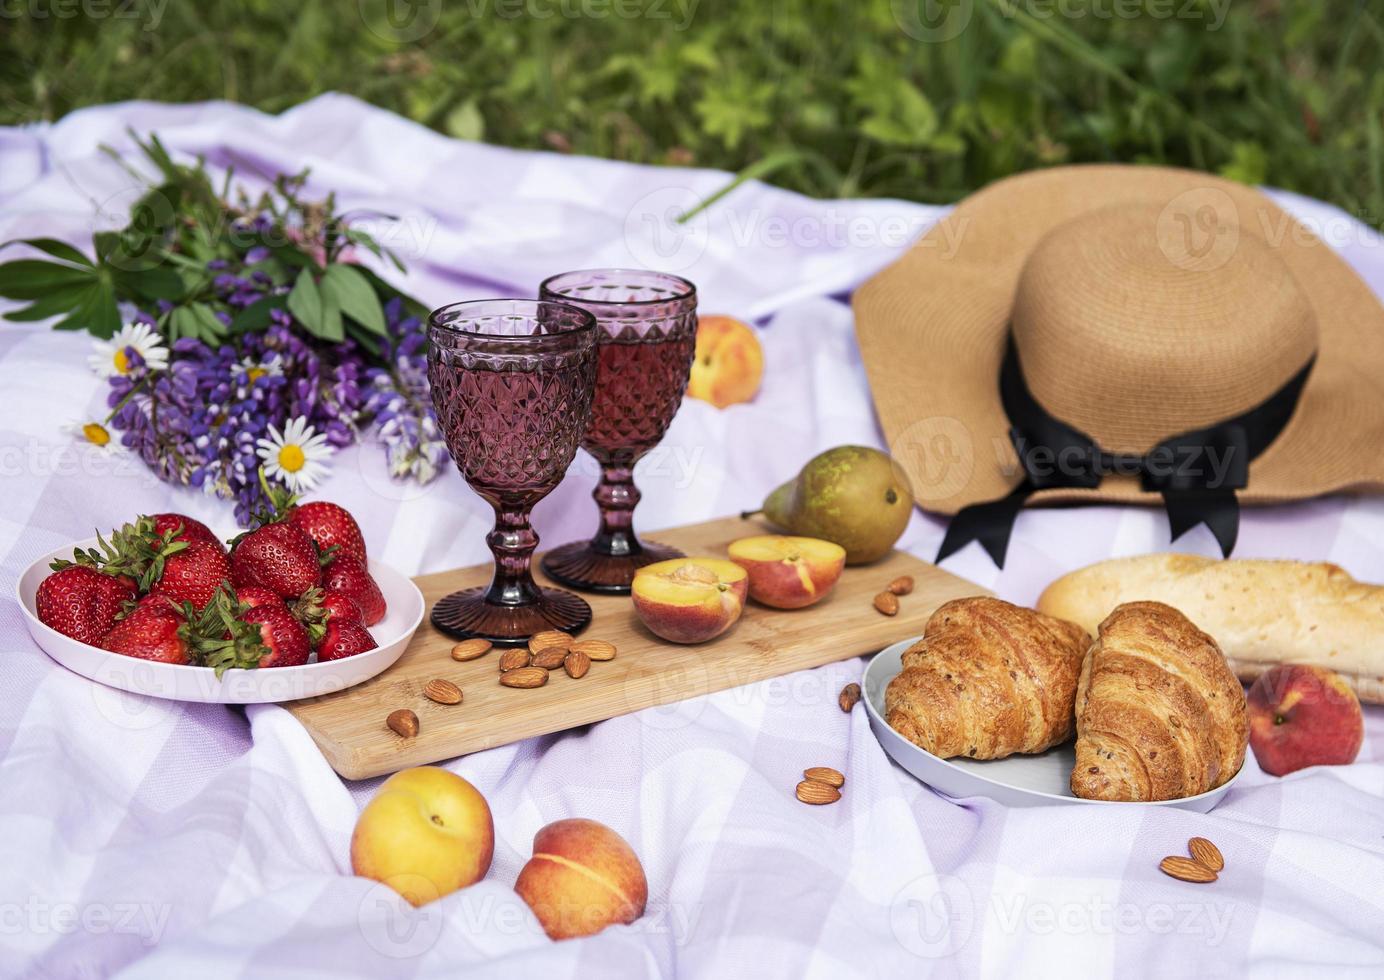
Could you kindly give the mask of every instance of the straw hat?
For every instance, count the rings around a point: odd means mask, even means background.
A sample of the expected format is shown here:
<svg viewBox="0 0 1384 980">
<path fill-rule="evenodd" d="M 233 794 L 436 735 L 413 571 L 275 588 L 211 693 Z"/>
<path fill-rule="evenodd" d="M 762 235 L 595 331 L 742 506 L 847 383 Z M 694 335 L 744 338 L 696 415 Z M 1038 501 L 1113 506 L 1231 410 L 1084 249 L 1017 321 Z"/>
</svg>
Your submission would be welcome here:
<svg viewBox="0 0 1384 980">
<path fill-rule="evenodd" d="M 1344 490 L 1384 488 L 1384 308 L 1345 262 L 1313 234 L 1254 189 L 1201 173 L 1154 167 L 1080 166 L 1039 171 L 1003 180 L 968 198 L 894 264 L 866 283 L 855 295 L 857 338 L 890 451 L 910 476 L 919 506 L 944 515 L 1018 491 L 1029 502 L 1165 502 L 1142 473 L 1108 463 L 1143 456 L 1171 437 L 1245 419 L 1262 431 L 1232 500 L 1258 505 Z M 1004 364 L 1012 362 L 1048 432 L 1055 422 L 1089 438 L 1106 456 L 1107 470 L 1087 486 L 1029 482 L 1011 430 L 1033 428 L 1011 418 L 999 381 Z M 1252 413 L 1277 395 L 1277 422 Z"/>
</svg>

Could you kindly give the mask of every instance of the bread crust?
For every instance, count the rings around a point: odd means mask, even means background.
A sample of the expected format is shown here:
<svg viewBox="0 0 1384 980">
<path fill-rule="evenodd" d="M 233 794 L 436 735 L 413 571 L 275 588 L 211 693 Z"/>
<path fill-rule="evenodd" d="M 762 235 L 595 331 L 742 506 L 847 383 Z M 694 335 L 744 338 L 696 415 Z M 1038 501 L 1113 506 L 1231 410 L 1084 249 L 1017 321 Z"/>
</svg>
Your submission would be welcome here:
<svg viewBox="0 0 1384 980">
<path fill-rule="evenodd" d="M 1085 658 L 1076 698 L 1076 759 L 1070 783 L 1073 794 L 1081 798 L 1116 801 L 1159 801 L 1199 795 L 1231 779 L 1242 766 L 1248 739 L 1248 722 L 1244 692 L 1215 641 L 1176 609 L 1160 602 L 1123 603 L 1099 624 L 1097 639 Z"/>
<path fill-rule="evenodd" d="M 1089 634 L 1075 625 L 991 597 L 973 597 L 946 602 L 929 619 L 923 639 L 902 654 L 903 670 L 886 686 L 886 721 L 906 739 L 943 759 L 958 756 L 995 760 L 1016 753 L 1037 753 L 1070 738 L 1074 729 L 1073 707 L 1081 664 L 1091 641 Z"/>
<path fill-rule="evenodd" d="M 1148 599 L 1172 605 L 1215 638 L 1241 681 L 1251 682 L 1273 665 L 1288 662 L 1316 664 L 1339 673 L 1362 701 L 1384 704 L 1384 588 L 1359 582 L 1337 565 L 1283 560 L 1234 559 L 1222 560 L 1175 553 L 1160 553 L 1103 561 L 1063 576 L 1051 584 L 1038 600 L 1037 609 L 1094 631 L 1104 616 L 1119 603 Z"/>
</svg>

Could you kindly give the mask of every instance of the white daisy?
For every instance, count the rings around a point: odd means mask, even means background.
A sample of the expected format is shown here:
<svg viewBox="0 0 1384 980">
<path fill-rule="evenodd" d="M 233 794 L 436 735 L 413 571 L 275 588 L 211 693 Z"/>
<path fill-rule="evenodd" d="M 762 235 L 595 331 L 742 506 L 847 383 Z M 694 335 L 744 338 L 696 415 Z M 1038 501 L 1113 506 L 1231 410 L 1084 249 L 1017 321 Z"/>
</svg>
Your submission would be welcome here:
<svg viewBox="0 0 1384 980">
<path fill-rule="evenodd" d="M 265 376 L 279 376 L 283 374 L 283 365 L 279 354 L 274 353 L 267 361 L 259 361 L 250 357 L 243 358 L 240 362 L 240 366 L 246 373 L 247 382 L 251 384 Z"/>
<path fill-rule="evenodd" d="M 295 494 L 313 489 L 329 470 L 323 463 L 332 456 L 334 450 L 327 442 L 325 434 L 317 434 L 304 417 L 296 417 L 289 420 L 281 433 L 271 422 L 268 426 L 270 437 L 257 440 L 257 454 L 264 463 L 266 477 L 281 479 Z"/>
<path fill-rule="evenodd" d="M 63 425 L 63 430 L 71 434 L 85 447 L 89 447 L 100 455 L 113 455 L 124 452 L 124 448 L 116 434 L 104 422 L 88 419 L 77 419 Z"/>
<path fill-rule="evenodd" d="M 88 359 L 89 366 L 100 376 L 105 378 L 128 374 L 132 367 L 126 351 L 131 348 L 138 352 L 149 370 L 158 371 L 167 369 L 169 361 L 169 350 L 163 343 L 160 335 L 145 323 L 127 323 L 109 340 L 98 340 L 93 345 L 93 352 Z"/>
</svg>

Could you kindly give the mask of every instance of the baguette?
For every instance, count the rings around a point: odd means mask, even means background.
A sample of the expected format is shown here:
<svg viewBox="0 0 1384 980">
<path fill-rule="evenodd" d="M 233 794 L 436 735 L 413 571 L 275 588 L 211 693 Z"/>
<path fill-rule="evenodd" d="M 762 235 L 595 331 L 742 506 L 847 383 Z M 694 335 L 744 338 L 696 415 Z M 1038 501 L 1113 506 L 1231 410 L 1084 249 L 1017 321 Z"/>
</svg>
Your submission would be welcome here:
<svg viewBox="0 0 1384 980">
<path fill-rule="evenodd" d="M 1248 683 L 1273 666 L 1286 662 L 1314 664 L 1337 672 L 1362 701 L 1384 705 L 1384 587 L 1359 583 L 1336 564 L 1250 559 L 1218 560 L 1183 554 L 1161 553 L 1103 561 L 1063 576 L 1048 586 L 1036 606 L 1048 615 L 1074 622 L 1093 634 L 1108 613 L 1123 602 L 1154 600 L 1178 609 L 1217 641 L 1238 679 Z"/>
</svg>

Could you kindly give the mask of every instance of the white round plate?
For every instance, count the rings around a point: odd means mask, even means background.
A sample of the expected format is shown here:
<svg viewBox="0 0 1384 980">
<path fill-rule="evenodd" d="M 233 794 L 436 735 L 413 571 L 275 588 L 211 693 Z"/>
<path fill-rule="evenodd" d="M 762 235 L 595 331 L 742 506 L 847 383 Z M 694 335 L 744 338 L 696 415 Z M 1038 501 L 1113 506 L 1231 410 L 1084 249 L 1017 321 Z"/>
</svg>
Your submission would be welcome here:
<svg viewBox="0 0 1384 980">
<path fill-rule="evenodd" d="M 885 687 L 901 670 L 901 654 L 920 638 L 914 637 L 891 645 L 872 658 L 865 671 L 862 684 L 863 696 L 872 730 L 886 752 L 909 773 L 944 795 L 958 799 L 983 796 L 1012 807 L 1076 804 L 1111 806 L 1170 806 L 1205 812 L 1215 807 L 1241 773 L 1215 789 L 1193 797 L 1152 803 L 1130 803 L 1081 799 L 1070 792 L 1069 777 L 1076 758 L 1072 741 L 1037 755 L 1014 755 L 1004 759 L 985 761 L 961 758 L 944 760 L 909 742 L 885 723 Z"/>
<path fill-rule="evenodd" d="M 171 700 L 231 704 L 245 704 L 289 701 L 332 693 L 360 683 L 384 671 L 399 659 L 425 613 L 423 595 L 408 577 L 373 559 L 368 568 L 385 597 L 388 612 L 383 620 L 368 628 L 378 644 L 376 649 L 338 660 L 287 667 L 227 670 L 219 680 L 210 668 L 152 662 L 107 651 L 67 637 L 41 622 L 36 615 L 35 596 L 39 584 L 50 572 L 49 563 L 55 558 L 71 558 L 74 548 L 96 546 L 95 537 L 57 550 L 33 562 L 19 578 L 17 593 L 32 638 L 51 658 L 72 671 L 112 688 Z"/>
</svg>

